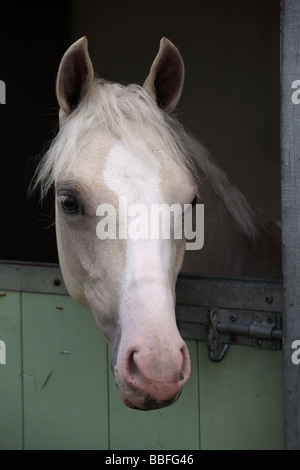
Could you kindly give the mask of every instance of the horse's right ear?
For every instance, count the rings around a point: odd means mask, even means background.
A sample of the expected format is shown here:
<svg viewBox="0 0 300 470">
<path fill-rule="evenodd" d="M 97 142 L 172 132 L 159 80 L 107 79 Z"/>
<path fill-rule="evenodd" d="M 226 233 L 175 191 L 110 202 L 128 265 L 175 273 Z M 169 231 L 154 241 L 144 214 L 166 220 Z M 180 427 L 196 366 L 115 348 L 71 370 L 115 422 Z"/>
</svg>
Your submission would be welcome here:
<svg viewBox="0 0 300 470">
<path fill-rule="evenodd" d="M 87 40 L 86 36 L 73 43 L 65 53 L 62 59 L 59 67 L 56 85 L 56 93 L 60 108 L 60 122 L 75 109 L 83 98 L 87 95 L 93 82 L 94 74 L 93 66 L 88 53 Z"/>
<path fill-rule="evenodd" d="M 160 47 L 157 55 L 151 67 L 150 72 L 143 85 L 143 87 L 162 110 L 169 112 L 173 110 L 179 101 L 182 91 L 184 79 L 184 64 L 181 55 L 175 45 L 171 41 L 164 37 L 160 40 Z"/>
</svg>

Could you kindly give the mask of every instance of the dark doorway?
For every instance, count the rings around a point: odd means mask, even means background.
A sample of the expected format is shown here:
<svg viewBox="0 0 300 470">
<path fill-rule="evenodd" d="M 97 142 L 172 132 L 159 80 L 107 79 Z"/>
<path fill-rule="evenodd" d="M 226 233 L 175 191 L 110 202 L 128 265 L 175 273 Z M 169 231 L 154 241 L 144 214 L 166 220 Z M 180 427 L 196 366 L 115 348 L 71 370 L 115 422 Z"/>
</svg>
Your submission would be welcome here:
<svg viewBox="0 0 300 470">
<path fill-rule="evenodd" d="M 1 144 L 0 148 L 2 168 L 0 174 L 1 230 L 0 259 L 57 262 L 57 258 L 53 215 L 53 201 L 50 196 L 41 206 L 38 193 L 28 198 L 28 188 L 36 167 L 38 158 L 47 144 L 53 137 L 57 123 L 57 107 L 55 95 L 55 71 L 62 55 L 68 44 L 69 29 L 68 24 L 68 0 L 47 0 L 45 1 L 22 1 L 2 2 L 1 7 L 1 24 L 0 35 L 1 45 L 0 68 L 0 79 L 6 84 L 6 104 L 0 106 Z"/>
</svg>

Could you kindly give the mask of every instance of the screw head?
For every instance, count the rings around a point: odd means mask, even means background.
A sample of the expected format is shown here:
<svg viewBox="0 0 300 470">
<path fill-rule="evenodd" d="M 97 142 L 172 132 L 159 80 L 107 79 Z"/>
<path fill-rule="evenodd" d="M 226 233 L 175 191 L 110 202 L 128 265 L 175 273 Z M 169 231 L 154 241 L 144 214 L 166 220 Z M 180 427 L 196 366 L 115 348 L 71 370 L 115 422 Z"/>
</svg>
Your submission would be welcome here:
<svg viewBox="0 0 300 470">
<path fill-rule="evenodd" d="M 265 302 L 269 304 L 271 304 L 273 301 L 273 297 L 269 295 L 265 296 Z"/>
</svg>

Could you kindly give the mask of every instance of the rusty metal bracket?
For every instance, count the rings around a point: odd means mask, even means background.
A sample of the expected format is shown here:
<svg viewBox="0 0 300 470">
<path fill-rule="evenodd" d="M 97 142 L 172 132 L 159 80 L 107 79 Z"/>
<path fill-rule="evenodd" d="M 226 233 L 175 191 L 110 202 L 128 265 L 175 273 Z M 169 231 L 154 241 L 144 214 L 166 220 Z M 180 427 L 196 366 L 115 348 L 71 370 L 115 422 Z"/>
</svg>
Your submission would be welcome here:
<svg viewBox="0 0 300 470">
<path fill-rule="evenodd" d="M 213 308 L 208 311 L 208 319 L 209 327 L 207 343 L 209 351 L 209 358 L 215 362 L 220 362 L 225 355 L 228 349 L 227 345 L 236 344 L 250 346 L 265 349 L 281 349 L 282 330 L 281 327 L 281 315 L 262 312 L 241 311 Z M 223 345 L 219 354 L 216 354 L 221 345 Z"/>
<path fill-rule="evenodd" d="M 238 345 L 249 346 L 261 349 L 277 350 L 281 348 L 282 331 L 281 327 L 282 309 L 282 283 L 275 281 L 236 279 L 225 279 L 181 276 L 178 281 L 177 288 L 176 318 L 179 330 L 183 338 L 207 342 L 210 359 L 215 362 L 220 362 L 224 357 L 230 345 Z"/>
</svg>

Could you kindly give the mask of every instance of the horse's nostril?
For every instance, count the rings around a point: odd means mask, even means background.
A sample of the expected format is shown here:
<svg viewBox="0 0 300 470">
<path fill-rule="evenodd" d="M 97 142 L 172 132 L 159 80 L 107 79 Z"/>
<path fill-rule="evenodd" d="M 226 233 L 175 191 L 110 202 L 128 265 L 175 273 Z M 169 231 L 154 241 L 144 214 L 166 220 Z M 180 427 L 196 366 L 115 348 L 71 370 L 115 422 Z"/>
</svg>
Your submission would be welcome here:
<svg viewBox="0 0 300 470">
<path fill-rule="evenodd" d="M 135 360 L 135 356 L 137 352 L 136 350 L 133 350 L 130 354 L 128 358 L 127 367 L 127 372 L 128 378 L 132 378 L 131 379 L 139 375 L 139 370 Z"/>
<path fill-rule="evenodd" d="M 183 344 L 185 345 L 181 348 L 182 360 L 180 375 L 179 380 L 181 382 L 187 383 L 185 382 L 189 379 L 190 373 L 190 358 L 188 350 L 186 344 Z"/>
</svg>

